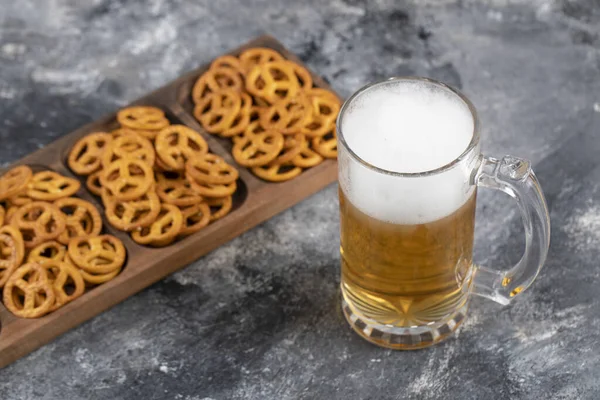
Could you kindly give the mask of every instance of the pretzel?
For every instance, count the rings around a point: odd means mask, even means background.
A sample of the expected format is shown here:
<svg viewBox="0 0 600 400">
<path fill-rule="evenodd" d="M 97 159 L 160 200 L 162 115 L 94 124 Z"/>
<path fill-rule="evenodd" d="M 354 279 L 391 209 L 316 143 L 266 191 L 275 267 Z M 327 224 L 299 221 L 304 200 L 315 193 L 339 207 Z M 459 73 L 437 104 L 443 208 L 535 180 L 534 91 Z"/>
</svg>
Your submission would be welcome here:
<svg viewBox="0 0 600 400">
<path fill-rule="evenodd" d="M 40 265 L 47 270 L 48 276 L 55 295 L 55 301 L 49 311 L 53 311 L 81 296 L 85 290 L 85 283 L 79 270 L 68 263 L 57 260 L 49 260 Z"/>
<path fill-rule="evenodd" d="M 86 180 L 86 186 L 90 192 L 97 196 L 101 196 L 102 184 L 100 179 L 103 173 L 103 169 L 101 169 L 89 175 L 88 176 Z"/>
<path fill-rule="evenodd" d="M 277 102 L 266 110 L 260 116 L 260 120 L 261 126 L 265 129 L 273 129 L 285 134 L 295 134 L 305 125 L 310 121 L 312 112 L 311 103 L 308 97 L 301 95 L 294 97 L 285 98 Z"/>
<path fill-rule="evenodd" d="M 283 164 L 291 162 L 292 160 L 302 152 L 302 150 L 308 146 L 305 136 L 302 134 L 298 133 L 292 136 L 289 135 L 285 137 L 284 144 L 283 148 L 279 154 L 275 159 L 270 162 L 270 164 Z"/>
<path fill-rule="evenodd" d="M 155 222 L 153 222 L 151 226 L 134 231 L 131 235 L 134 241 L 140 244 L 149 245 L 147 244 L 158 246 L 169 244 L 179 233 L 183 224 L 183 219 L 181 211 L 176 206 L 169 204 L 162 204 L 160 212 Z"/>
<path fill-rule="evenodd" d="M 105 214 L 107 219 L 111 225 L 120 230 L 129 231 L 139 228 L 151 225 L 155 220 L 159 213 L 160 209 L 160 200 L 154 191 L 150 190 L 138 199 L 127 201 L 121 201 L 116 199 L 103 190 L 102 198 L 105 208 Z"/>
<path fill-rule="evenodd" d="M 199 133 L 183 125 L 172 125 L 160 131 L 155 139 L 155 146 L 158 156 L 164 163 L 167 167 L 176 170 L 183 170 L 185 167 L 185 163 L 188 159 L 208 153 L 208 146 L 206 142 Z"/>
<path fill-rule="evenodd" d="M 246 90 L 253 95 L 266 100 L 270 105 L 281 99 L 295 97 L 300 90 L 300 85 L 293 64 L 287 61 L 272 61 L 254 67 L 248 74 L 246 80 Z"/>
<path fill-rule="evenodd" d="M 212 184 L 231 184 L 237 180 L 239 175 L 237 170 L 233 167 L 225 162 L 223 158 L 214 154 L 204 154 L 204 155 L 191 159 L 185 164 L 185 173 L 186 177 L 189 181 L 193 181 L 197 183 Z"/>
<path fill-rule="evenodd" d="M 224 55 L 217 58 L 211 63 L 210 68 L 212 70 L 218 70 L 221 68 L 226 68 L 236 70 L 239 74 L 243 74 L 243 72 L 240 61 L 239 59 L 233 56 L 229 55 Z"/>
<path fill-rule="evenodd" d="M 48 278 L 47 269 L 41 265 L 36 263 L 27 263 L 16 269 L 7 281 L 3 290 L 3 301 L 6 308 L 18 317 L 27 318 L 36 318 L 48 313 L 55 302 L 55 295 L 54 290 Z M 36 298 L 43 300 L 36 305 Z"/>
<path fill-rule="evenodd" d="M 256 134 L 245 135 L 235 141 L 232 150 L 232 155 L 238 164 L 248 167 L 260 166 L 265 165 L 275 159 L 284 146 L 284 138 L 278 131 L 272 130 Z"/>
<path fill-rule="evenodd" d="M 151 167 L 145 162 L 138 159 L 128 158 L 124 158 L 111 163 L 105 168 L 101 179 L 103 190 L 107 191 L 118 200 L 126 201 L 138 198 L 147 193 L 154 181 Z"/>
<path fill-rule="evenodd" d="M 210 133 L 219 133 L 231 128 L 237 116 L 241 109 L 242 102 L 241 97 L 236 91 L 230 89 L 209 93 L 197 101 L 196 105 L 193 111 L 194 116 L 201 124 L 206 131 Z"/>
<path fill-rule="evenodd" d="M 311 118 L 301 127 L 303 128 L 299 131 L 309 137 L 315 137 L 322 136 L 334 128 L 336 119 L 340 109 L 340 100 L 332 93 L 323 89 L 313 88 L 306 92 L 306 93 L 310 100 L 312 109 Z"/>
<path fill-rule="evenodd" d="M 242 79 L 238 71 L 232 68 L 222 66 L 211 68 L 201 75 L 194 85 L 192 91 L 192 98 L 195 103 L 199 103 L 208 94 L 226 90 L 241 91 L 243 84 Z"/>
<path fill-rule="evenodd" d="M 76 174 L 87 175 L 92 173 L 100 168 L 101 164 L 101 156 L 108 144 L 112 141 L 112 137 L 110 134 L 102 132 L 96 132 L 88 135 L 80 139 L 72 148 L 68 158 L 68 165 Z"/>
<path fill-rule="evenodd" d="M 27 262 L 30 263 L 34 262 L 37 263 L 42 264 L 50 260 L 63 261 L 66 255 L 66 246 L 56 241 L 52 240 L 43 243 L 31 249 L 27 258 Z"/>
<path fill-rule="evenodd" d="M 232 195 L 236 191 L 237 187 L 236 181 L 228 184 L 210 184 L 200 183 L 193 181 L 189 181 L 191 189 L 197 193 L 205 198 L 205 197 L 216 198 L 228 196 Z"/>
<path fill-rule="evenodd" d="M 292 159 L 292 163 L 297 167 L 305 168 L 309 168 L 317 165 L 323 161 L 323 157 L 309 148 L 305 146 L 298 155 Z"/>
<path fill-rule="evenodd" d="M 27 166 L 22 165 L 13 168 L 0 177 L 0 200 L 3 200 L 12 196 L 16 195 L 25 189 L 29 183 L 32 177 L 32 170 Z"/>
<path fill-rule="evenodd" d="M 27 196 L 35 200 L 41 200 L 52 201 L 60 198 L 72 196 L 74 194 L 80 189 L 80 183 L 78 180 L 64 176 L 52 171 L 42 171 L 33 175 L 28 185 Z"/>
<path fill-rule="evenodd" d="M 10 236 L 5 234 L 0 234 L 0 288 L 4 286 L 7 281 L 16 268 L 20 266 L 22 261 L 22 253 L 21 255 L 21 259 L 18 258 L 19 254 L 18 245 L 14 239 Z"/>
<path fill-rule="evenodd" d="M 220 132 L 220 136 L 225 137 L 230 137 L 238 135 L 243 133 L 246 128 L 251 121 L 253 116 L 253 108 L 258 108 L 252 106 L 252 98 L 248 94 L 244 93 L 239 93 L 241 100 L 240 110 L 231 123 L 230 126 Z"/>
<path fill-rule="evenodd" d="M 153 166 L 155 159 L 155 153 L 153 145 L 148 139 L 136 134 L 127 134 L 119 137 L 113 140 L 106 148 L 101 159 L 102 165 L 105 169 L 113 162 L 125 158 L 130 158 L 139 159 L 147 163 L 151 167 Z"/>
<path fill-rule="evenodd" d="M 246 50 L 240 54 L 239 58 L 242 70 L 246 73 L 250 72 L 255 66 L 263 64 L 267 62 L 285 60 L 278 52 L 268 48 L 253 48 Z"/>
<path fill-rule="evenodd" d="M 25 253 L 25 249 L 23 237 L 21 233 L 18 229 L 10 225 L 6 225 L 0 228 L 0 234 L 6 235 L 12 238 L 16 245 L 16 250 L 17 250 L 16 254 L 17 264 L 21 264 L 23 261 Z M 6 256 L 10 254 L 4 254 Z"/>
<path fill-rule="evenodd" d="M 260 178 L 269 181 L 276 182 L 280 182 L 284 181 L 289 180 L 297 176 L 302 172 L 302 168 L 294 166 L 288 163 L 284 164 L 271 164 L 264 166 L 256 167 L 252 168 L 252 172 Z"/>
<path fill-rule="evenodd" d="M 229 213 L 232 207 L 232 196 L 225 196 L 227 197 L 205 199 L 205 203 L 210 207 L 210 220 L 211 222 L 222 218 Z"/>
<path fill-rule="evenodd" d="M 251 137 L 260 133 L 266 132 L 265 131 L 265 130 L 261 125 L 259 120 L 254 120 L 256 121 L 251 121 L 247 127 L 242 135 L 233 137 L 232 139 L 233 139 L 234 144 L 245 137 Z"/>
<path fill-rule="evenodd" d="M 73 238 L 69 243 L 68 248 L 68 255 L 71 261 L 80 268 L 92 274 L 107 274 L 121 269 L 125 262 L 126 252 L 124 245 L 119 239 L 111 235 L 103 235 L 99 236 L 86 238 L 82 237 Z"/>
<path fill-rule="evenodd" d="M 102 220 L 98 211 L 94 205 L 84 200 L 76 198 L 65 198 L 54 201 L 54 205 L 66 216 L 66 230 L 58 236 L 58 241 L 63 244 L 68 244 L 70 239 L 76 237 L 87 237 L 99 235 L 102 229 Z"/>
<path fill-rule="evenodd" d="M 208 204 L 204 202 L 201 202 L 181 209 L 183 223 L 179 235 L 186 236 L 196 232 L 208 225 L 211 215 L 211 211 Z"/>
<path fill-rule="evenodd" d="M 337 134 L 335 126 L 325 135 L 319 137 L 319 136 L 312 138 L 311 143 L 312 147 L 317 153 L 326 158 L 337 158 Z"/>
<path fill-rule="evenodd" d="M 144 106 L 135 106 L 122 109 L 117 114 L 117 120 L 123 127 L 143 131 L 154 131 L 159 130 L 169 125 L 169 121 L 162 110 L 156 107 Z"/>
<path fill-rule="evenodd" d="M 157 181 L 156 186 L 156 191 L 160 199 L 164 202 L 180 207 L 185 207 L 194 205 L 199 203 L 202 201 L 202 197 L 192 190 L 189 181 L 182 175 L 184 174 L 169 172 L 156 172 L 155 176 Z"/>
<path fill-rule="evenodd" d="M 41 201 L 35 201 L 20 207 L 11 219 L 11 225 L 20 230 L 26 248 L 32 248 L 45 241 L 55 239 L 65 230 L 66 224 L 65 217 L 59 209 L 52 204 Z"/>
</svg>

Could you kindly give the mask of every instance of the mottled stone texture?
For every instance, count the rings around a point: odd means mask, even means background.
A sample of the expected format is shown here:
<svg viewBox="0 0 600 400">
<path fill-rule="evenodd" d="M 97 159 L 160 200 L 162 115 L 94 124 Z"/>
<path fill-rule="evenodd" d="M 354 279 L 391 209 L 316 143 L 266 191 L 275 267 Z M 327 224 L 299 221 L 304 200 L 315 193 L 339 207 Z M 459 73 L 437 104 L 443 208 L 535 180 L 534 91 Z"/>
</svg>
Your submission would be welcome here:
<svg viewBox="0 0 600 400">
<path fill-rule="evenodd" d="M 0 160 L 8 163 L 263 32 L 274 35 L 324 77 L 345 97 L 369 81 L 393 75 L 422 75 L 440 79 L 461 88 L 477 105 L 484 129 L 484 149 L 495 156 L 510 153 L 531 159 L 547 195 L 553 225 L 552 244 L 547 264 L 535 285 L 511 306 L 503 308 L 483 299 L 474 299 L 468 321 L 453 338 L 434 348 L 413 352 L 393 352 L 371 346 L 350 331 L 339 311 L 337 187 L 330 187 L 1 371 L 0 399 L 217 399 L 600 399 L 600 265 L 600 4 L 595 0 L 379 0 L 286 1 L 282 0 L 150 1 L 0 0 Z M 478 207 L 476 258 L 482 265 L 507 266 L 519 259 L 524 244 L 518 212 L 512 201 L 496 193 L 481 192 Z"/>
</svg>

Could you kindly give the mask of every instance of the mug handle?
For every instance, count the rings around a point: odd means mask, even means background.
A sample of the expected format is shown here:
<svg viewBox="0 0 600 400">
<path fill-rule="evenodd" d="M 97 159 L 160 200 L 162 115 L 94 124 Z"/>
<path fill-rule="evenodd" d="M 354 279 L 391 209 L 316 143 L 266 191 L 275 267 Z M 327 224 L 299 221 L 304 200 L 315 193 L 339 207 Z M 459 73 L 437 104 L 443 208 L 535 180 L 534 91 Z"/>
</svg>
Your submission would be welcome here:
<svg viewBox="0 0 600 400">
<path fill-rule="evenodd" d="M 519 262 L 507 271 L 499 271 L 477 266 L 475 272 L 473 290 L 473 294 L 485 297 L 504 305 L 508 304 L 516 296 L 530 286 L 543 266 L 548 251 L 550 239 L 550 220 L 546 203 L 538 181 L 530 166 L 530 161 L 507 155 L 500 160 L 484 156 L 481 164 L 474 177 L 474 181 L 478 186 L 500 190 L 515 199 L 521 212 L 525 234 L 525 251 Z"/>
</svg>

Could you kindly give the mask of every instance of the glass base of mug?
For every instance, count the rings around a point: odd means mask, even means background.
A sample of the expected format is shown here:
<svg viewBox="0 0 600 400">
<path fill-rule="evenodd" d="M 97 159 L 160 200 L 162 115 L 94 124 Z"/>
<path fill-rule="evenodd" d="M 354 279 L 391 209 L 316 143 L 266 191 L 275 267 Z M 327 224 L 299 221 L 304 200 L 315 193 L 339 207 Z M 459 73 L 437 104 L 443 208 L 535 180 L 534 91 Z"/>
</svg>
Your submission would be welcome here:
<svg viewBox="0 0 600 400">
<path fill-rule="evenodd" d="M 342 298 L 342 307 L 346 319 L 356 333 L 366 340 L 372 343 L 382 347 L 398 350 L 413 350 L 428 347 L 440 342 L 448 337 L 458 328 L 465 318 L 468 307 L 468 302 L 443 320 L 428 325 L 408 327 L 395 327 L 379 324 L 373 321 L 363 317 L 354 312 L 344 298 Z"/>
</svg>

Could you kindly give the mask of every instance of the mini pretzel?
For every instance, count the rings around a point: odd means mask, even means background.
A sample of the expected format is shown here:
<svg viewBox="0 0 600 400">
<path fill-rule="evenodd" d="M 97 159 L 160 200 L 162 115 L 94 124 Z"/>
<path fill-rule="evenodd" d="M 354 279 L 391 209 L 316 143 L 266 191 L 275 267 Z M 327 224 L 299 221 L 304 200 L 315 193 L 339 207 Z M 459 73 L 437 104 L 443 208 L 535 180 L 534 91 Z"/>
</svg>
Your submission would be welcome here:
<svg viewBox="0 0 600 400">
<path fill-rule="evenodd" d="M 17 264 L 21 264 L 24 258 L 25 253 L 25 249 L 23 237 L 21 233 L 18 229 L 10 225 L 6 225 L 0 228 L 0 234 L 6 235 L 12 238 L 16 245 L 16 250 L 17 250 L 16 254 Z"/>
<path fill-rule="evenodd" d="M 110 134 L 102 132 L 99 132 L 90 134 L 80 139 L 72 148 L 68 158 L 68 166 L 76 173 L 82 175 L 89 175 L 101 167 L 101 156 L 107 144 L 108 144 L 112 141 L 112 137 Z"/>
<path fill-rule="evenodd" d="M 32 170 L 27 166 L 18 166 L 6 172 L 0 179 L 0 200 L 3 200 L 17 194 L 25 189 L 32 177 Z"/>
<path fill-rule="evenodd" d="M 160 209 L 160 200 L 154 191 L 150 190 L 141 197 L 137 199 L 129 201 L 121 201 L 114 198 L 104 191 L 102 197 L 105 208 L 105 215 L 111 225 L 120 230 L 129 231 L 139 228 L 151 225 L 155 220 L 159 213 Z"/>
<path fill-rule="evenodd" d="M 89 175 L 88 176 L 86 180 L 86 186 L 90 192 L 97 196 L 101 196 L 102 184 L 100 179 L 103 173 L 102 169 L 99 170 Z"/>
<path fill-rule="evenodd" d="M 337 135 L 335 125 L 329 133 L 325 134 L 325 135 L 312 138 L 311 143 L 313 149 L 322 156 L 326 158 L 337 158 Z"/>
<path fill-rule="evenodd" d="M 216 198 L 228 196 L 232 195 L 236 191 L 237 187 L 236 181 L 228 184 L 212 184 L 200 183 L 193 181 L 189 181 L 191 189 L 204 197 Z"/>
<path fill-rule="evenodd" d="M 125 262 L 126 252 L 123 243 L 117 238 L 111 235 L 103 235 L 99 236 L 86 238 L 80 237 L 75 238 L 70 241 L 68 247 L 68 254 L 71 261 L 80 268 L 92 274 L 106 274 L 112 272 L 121 268 Z"/>
<path fill-rule="evenodd" d="M 162 110 L 156 107 L 142 106 L 133 106 L 135 107 L 130 107 L 120 110 L 117 114 L 117 121 L 124 127 L 139 130 L 148 130 L 152 131 L 159 130 L 169 125 L 169 121 Z"/>
<path fill-rule="evenodd" d="M 252 107 L 252 98 L 248 94 L 244 93 L 239 93 L 241 100 L 240 110 L 231 123 L 229 127 L 220 132 L 220 136 L 225 137 L 230 137 L 242 134 L 249 124 L 254 116 L 253 112 L 256 107 Z"/>
<path fill-rule="evenodd" d="M 76 198 L 65 198 L 54 201 L 54 205 L 66 216 L 66 230 L 58 236 L 58 241 L 63 244 L 68 244 L 70 239 L 76 237 L 87 237 L 99 235 L 102 229 L 102 220 L 98 211 L 94 205 L 84 200 Z"/>
<path fill-rule="evenodd" d="M 293 134 L 298 132 L 305 125 L 311 120 L 311 103 L 307 97 L 301 95 L 295 97 L 285 98 L 277 102 L 262 113 L 260 117 L 261 126 L 265 129 L 273 129 L 285 134 Z"/>
<path fill-rule="evenodd" d="M 141 244 L 160 245 L 169 243 L 177 236 L 181 229 L 183 224 L 183 219 L 181 211 L 175 206 L 168 204 L 162 204 L 159 215 L 156 220 L 151 226 L 134 231 L 131 235 L 134 241 Z"/>
<path fill-rule="evenodd" d="M 181 235 L 186 236 L 196 232 L 208 225 L 210 221 L 211 213 L 208 203 L 201 202 L 181 209 L 182 217 L 183 220 L 182 227 L 179 233 Z"/>
<path fill-rule="evenodd" d="M 243 73 L 240 61 L 239 59 L 233 56 L 229 55 L 224 55 L 217 58 L 211 63 L 210 68 L 212 70 L 217 70 L 221 68 L 227 68 L 232 69 L 236 71 L 241 74 Z"/>
<path fill-rule="evenodd" d="M 239 175 L 237 170 L 233 167 L 225 162 L 223 158 L 214 154 L 204 154 L 204 155 L 191 159 L 185 165 L 185 172 L 187 180 L 208 184 L 222 184 L 226 185 L 235 182 L 238 178 Z"/>
<path fill-rule="evenodd" d="M 133 135 L 130 134 L 121 136 L 113 140 L 107 147 L 102 156 L 102 166 L 105 168 L 114 161 L 125 158 L 130 158 L 139 159 L 145 162 L 152 167 L 155 160 L 155 152 L 152 143 L 147 139 L 137 134 Z"/>
<path fill-rule="evenodd" d="M 85 283 L 81 274 L 77 268 L 65 262 L 57 260 L 49 260 L 40 265 L 48 271 L 48 276 L 52 278 L 50 280 L 55 296 L 55 301 L 49 311 L 53 311 L 81 296 L 85 290 Z"/>
<path fill-rule="evenodd" d="M 284 146 L 284 140 L 282 134 L 274 130 L 268 131 L 251 135 L 252 136 L 245 135 L 236 140 L 232 149 L 232 154 L 237 163 L 247 167 L 251 167 L 265 165 L 275 159 Z"/>
<path fill-rule="evenodd" d="M 173 125 L 161 130 L 155 139 L 155 145 L 158 156 L 168 167 L 177 170 L 183 170 L 185 167 L 185 163 L 188 159 L 208 153 L 208 146 L 206 142 L 199 133 L 183 125 Z"/>
<path fill-rule="evenodd" d="M 240 91 L 243 86 L 242 79 L 237 70 L 232 68 L 224 67 L 214 67 L 216 68 L 211 68 L 203 74 L 201 76 L 196 82 L 192 90 L 192 98 L 195 103 L 199 103 L 207 94 L 227 90 Z"/>
<path fill-rule="evenodd" d="M 222 218 L 229 213 L 232 207 L 232 196 L 226 196 L 228 197 L 206 199 L 205 201 L 208 206 L 210 206 L 210 220 L 211 222 Z"/>
<path fill-rule="evenodd" d="M 246 80 L 246 90 L 253 95 L 264 99 L 272 105 L 277 101 L 286 98 L 291 98 L 296 96 L 300 90 L 300 83 L 297 77 L 294 64 L 287 61 L 274 61 L 255 66 L 248 74 Z"/>
<path fill-rule="evenodd" d="M 202 197 L 192 190 L 189 182 L 182 174 L 165 172 L 156 172 L 156 177 L 157 181 L 156 186 L 156 192 L 162 201 L 180 207 L 185 207 L 194 205 L 199 203 L 202 201 Z"/>
<path fill-rule="evenodd" d="M 233 90 L 223 90 L 219 92 L 209 93 L 197 102 L 193 112 L 194 116 L 202 125 L 205 130 L 210 133 L 219 133 L 227 129 L 231 128 L 237 116 L 241 109 L 242 102 L 241 97 L 238 93 Z"/>
<path fill-rule="evenodd" d="M 245 51 L 240 54 L 239 58 L 242 69 L 246 74 L 251 71 L 256 65 L 260 65 L 268 62 L 284 60 L 284 58 L 277 52 L 269 48 L 252 48 Z"/>
<path fill-rule="evenodd" d="M 20 230 L 25 244 L 25 248 L 32 248 L 45 241 L 55 239 L 65 230 L 66 224 L 65 217 L 57 207 L 49 203 L 41 201 L 35 201 L 20 207 L 11 219 L 11 225 Z"/>
<path fill-rule="evenodd" d="M 292 136 L 289 135 L 285 137 L 284 145 L 279 155 L 274 160 L 269 163 L 273 164 L 283 164 L 291 162 L 292 160 L 302 152 L 302 150 L 308 146 L 306 139 L 304 135 L 299 133 Z"/>
<path fill-rule="evenodd" d="M 30 263 L 34 262 L 41 264 L 51 260 L 59 261 L 63 261 L 65 257 L 66 253 L 66 247 L 58 242 L 53 240 L 42 243 L 31 250 L 27 258 L 27 262 Z"/>
<path fill-rule="evenodd" d="M 302 172 L 302 168 L 294 166 L 290 164 L 268 164 L 270 165 L 257 167 L 252 168 L 252 172 L 259 177 L 265 180 L 275 182 L 280 182 L 284 181 L 289 180 L 297 176 Z"/>
<path fill-rule="evenodd" d="M 138 159 L 128 158 L 124 158 L 110 164 L 105 168 L 101 179 L 103 190 L 107 190 L 118 200 L 128 201 L 138 198 L 145 194 L 150 188 L 154 182 L 152 169 L 147 163 Z"/>
<path fill-rule="evenodd" d="M 28 185 L 27 196 L 35 200 L 41 200 L 52 201 L 60 198 L 72 196 L 74 194 L 80 189 L 80 183 L 78 180 L 64 176 L 52 171 L 42 171 L 33 175 L 31 180 Z"/>
<path fill-rule="evenodd" d="M 309 168 L 317 165 L 323 161 L 323 157 L 309 148 L 305 146 L 297 156 L 292 159 L 292 162 L 295 166 L 303 168 Z"/>
<path fill-rule="evenodd" d="M 21 255 L 21 259 L 18 258 L 19 254 L 18 245 L 14 239 L 10 236 L 5 234 L 0 234 L 0 288 L 4 286 L 12 273 L 21 265 L 22 259 L 22 252 Z"/>
<path fill-rule="evenodd" d="M 27 318 L 36 318 L 48 313 L 55 302 L 55 295 L 54 290 L 48 278 L 47 269 L 41 265 L 36 263 L 29 263 L 23 265 L 15 270 L 8 280 L 3 290 L 3 301 L 6 308 L 18 317 Z M 42 303 L 36 304 L 36 299 L 43 299 Z"/>
<path fill-rule="evenodd" d="M 307 91 L 307 95 L 310 99 L 312 108 L 311 118 L 302 126 L 301 132 L 309 137 L 323 136 L 333 128 L 340 109 L 340 100 L 332 93 L 322 89 L 314 88 Z"/>
</svg>

